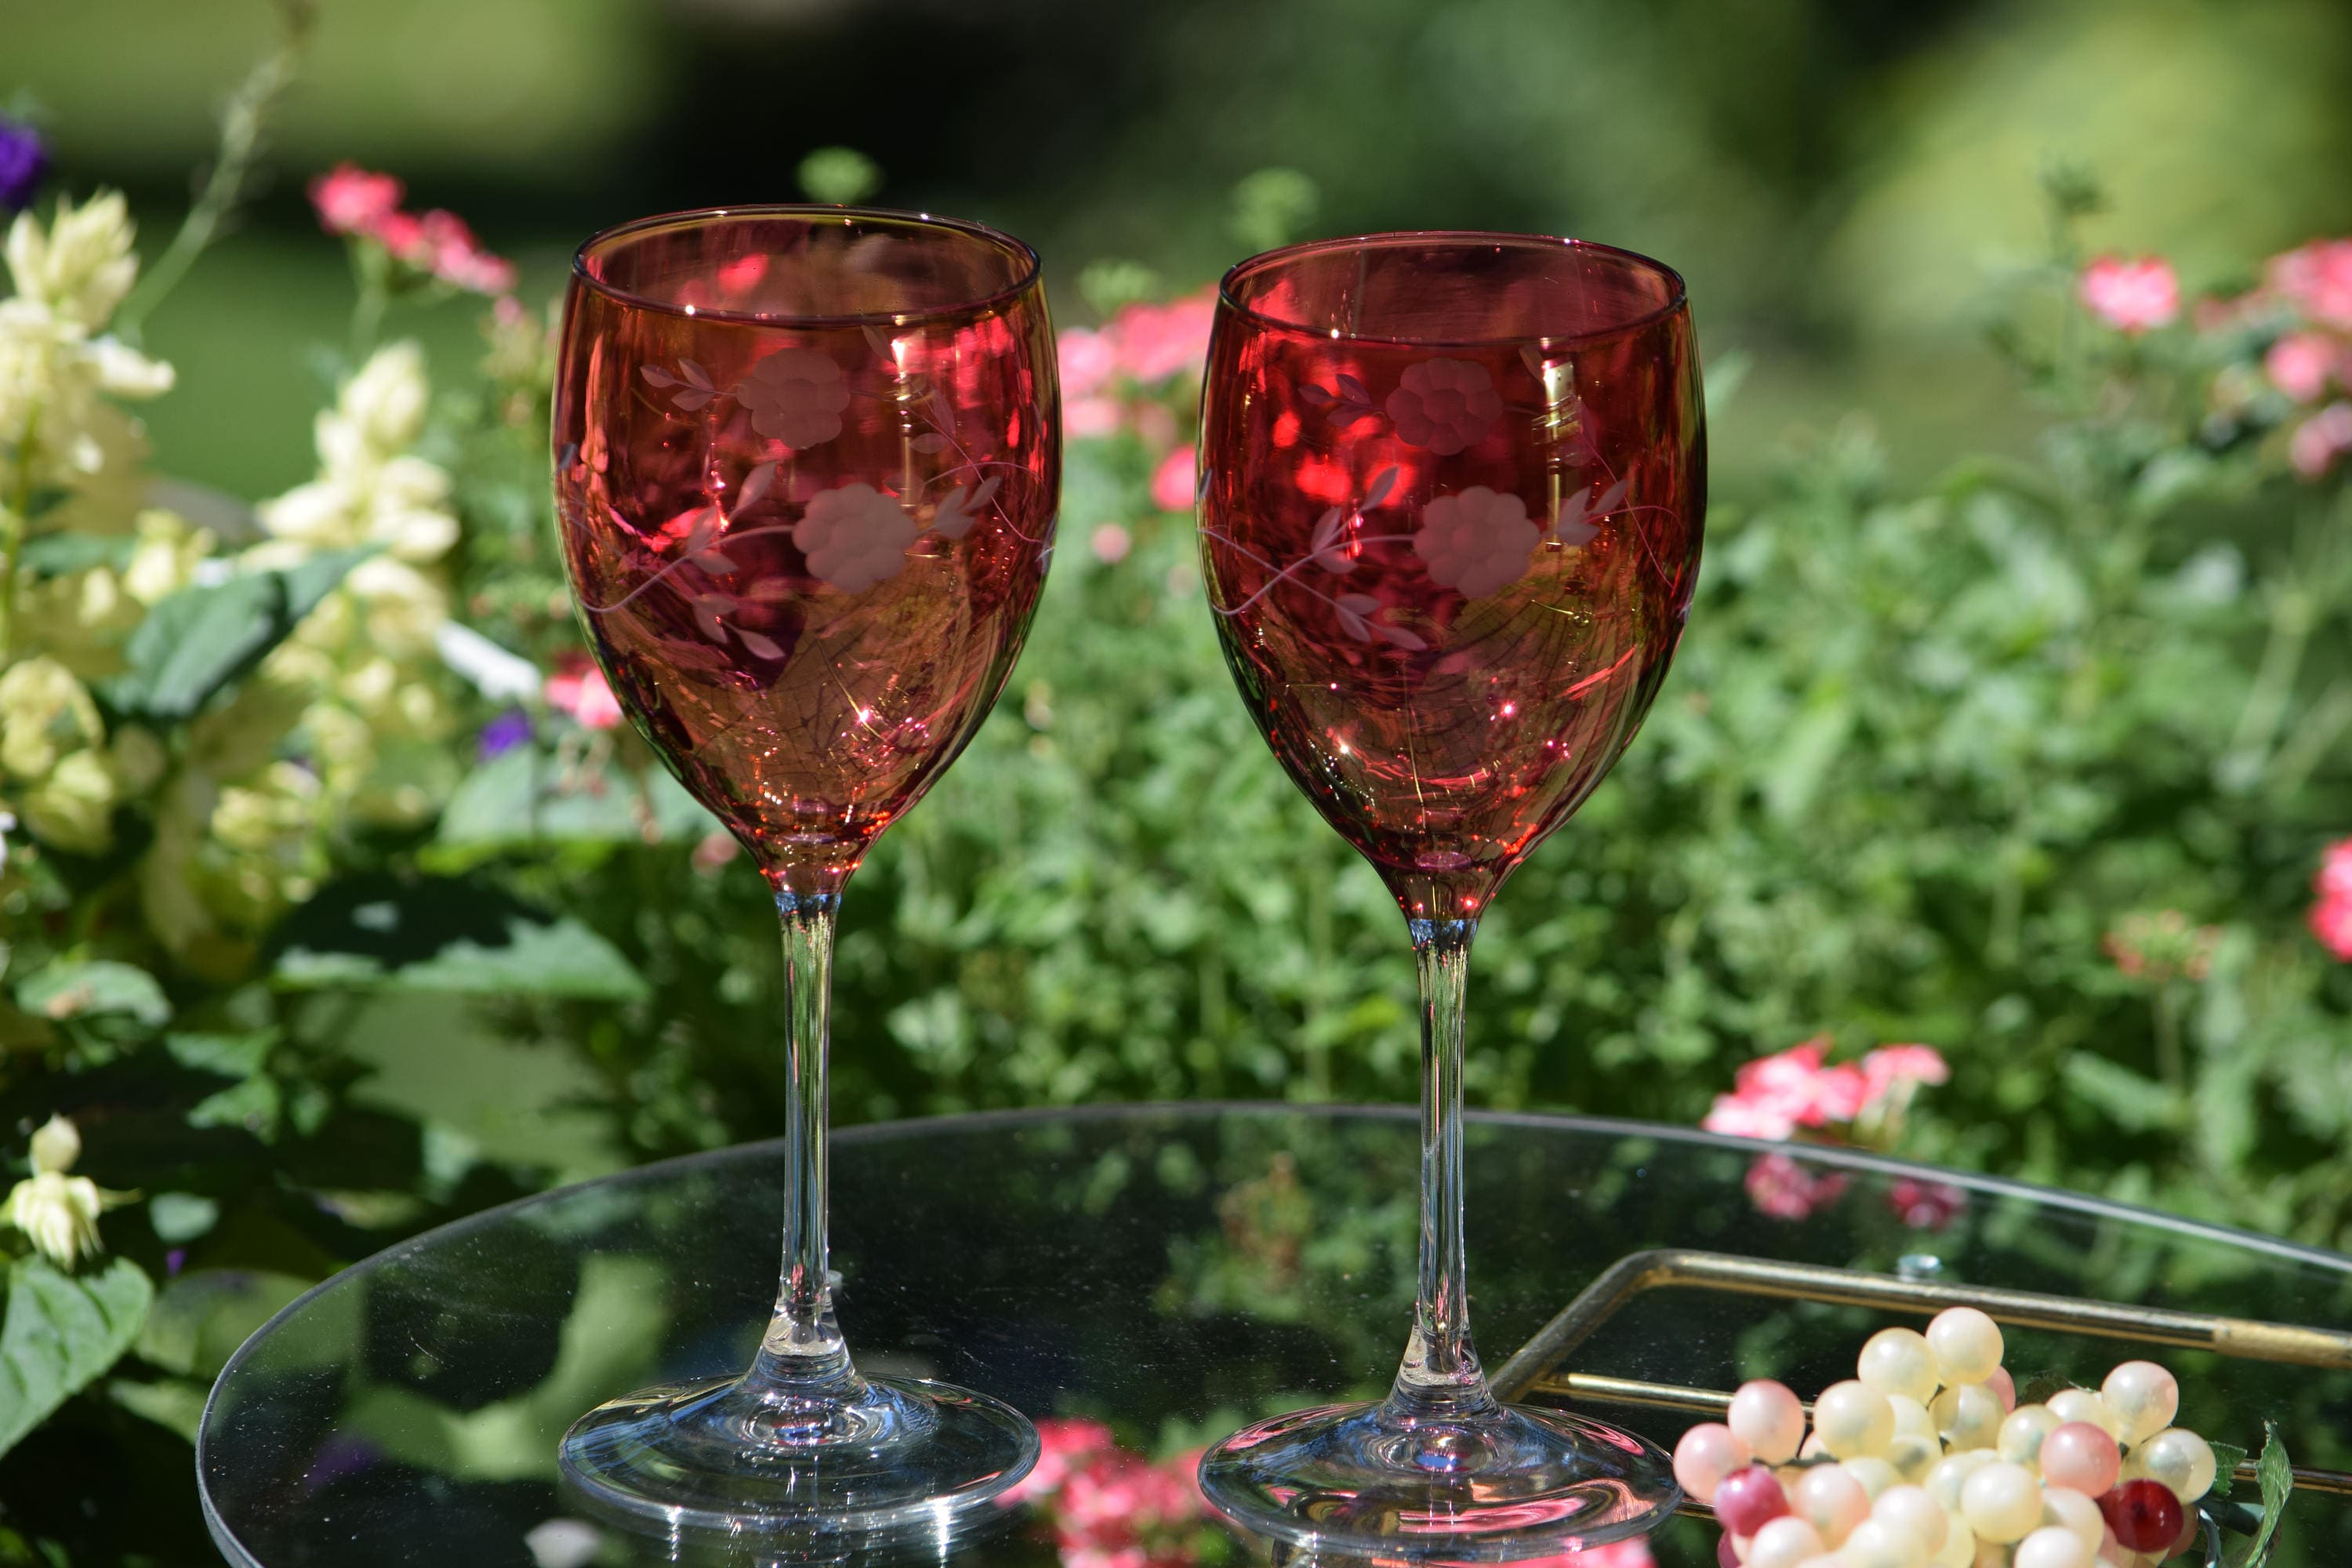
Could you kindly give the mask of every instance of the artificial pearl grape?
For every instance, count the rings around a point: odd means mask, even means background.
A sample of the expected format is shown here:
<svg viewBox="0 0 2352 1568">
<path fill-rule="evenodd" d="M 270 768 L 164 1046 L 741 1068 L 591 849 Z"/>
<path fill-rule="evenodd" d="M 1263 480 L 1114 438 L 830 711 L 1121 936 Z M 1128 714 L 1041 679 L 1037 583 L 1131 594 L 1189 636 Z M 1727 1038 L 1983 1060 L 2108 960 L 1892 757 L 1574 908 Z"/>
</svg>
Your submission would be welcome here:
<svg viewBox="0 0 2352 1568">
<path fill-rule="evenodd" d="M 2196 1502 L 2209 1492 L 2216 1479 L 2217 1460 L 2209 1444 L 2198 1435 L 2184 1428 L 2168 1428 L 2157 1432 L 2137 1449 L 2141 1475 L 2168 1488 L 2184 1505 Z"/>
<path fill-rule="evenodd" d="M 1750 1456 L 1745 1445 L 1727 1427 L 1717 1423 L 1704 1423 L 1691 1426 L 1678 1442 L 1672 1460 L 1675 1476 L 1686 1493 L 1700 1502 L 1711 1503 L 1723 1479 L 1748 1463 Z"/>
<path fill-rule="evenodd" d="M 2000 1458 L 2015 1464 L 2036 1466 L 2046 1436 L 2063 1424 L 2044 1405 L 2027 1405 L 2009 1413 L 1999 1428 L 1994 1447 Z"/>
<path fill-rule="evenodd" d="M 2085 1422 L 2069 1422 L 2052 1429 L 2042 1445 L 2040 1458 L 2041 1476 L 2048 1487 L 2070 1489 L 2095 1499 L 2116 1485 L 2122 1458 L 2115 1440 L 2101 1428 Z"/>
<path fill-rule="evenodd" d="M 1891 1441 L 1884 1457 L 1904 1483 L 1917 1484 L 1943 1458 L 1943 1451 L 1939 1440 L 1932 1436 L 1906 1435 L 1899 1435 Z"/>
<path fill-rule="evenodd" d="M 1927 1406 L 1918 1400 L 1901 1394 L 1889 1394 L 1888 1402 L 1894 1417 L 1893 1433 L 1897 1438 L 1908 1436 L 1933 1437 L 1937 1436 L 1937 1428 Z"/>
<path fill-rule="evenodd" d="M 1887 1394 L 1905 1396 L 1924 1405 L 1934 1394 L 1943 1377 L 1934 1351 L 1926 1337 L 1909 1329 L 1892 1328 L 1876 1332 L 1865 1343 L 1856 1362 L 1858 1379 Z"/>
<path fill-rule="evenodd" d="M 2013 1412 L 2017 1405 L 2017 1396 L 2012 1374 L 2004 1367 L 1998 1367 L 1984 1382 L 2000 1401 L 2005 1411 Z"/>
<path fill-rule="evenodd" d="M 1857 1380 L 1837 1383 L 1822 1392 L 1816 1402 L 1813 1415 L 1815 1429 L 1826 1452 L 1840 1459 L 1875 1455 L 1885 1450 L 1894 1433 L 1894 1414 L 1885 1394 Z"/>
<path fill-rule="evenodd" d="M 1816 1430 L 1808 1434 L 1800 1447 L 1797 1456 L 1801 1460 L 1817 1458 L 1824 1454 L 1820 1434 Z"/>
<path fill-rule="evenodd" d="M 1838 1560 L 1853 1568 L 1927 1568 L 1927 1556 L 1912 1532 L 1902 1528 L 1873 1519 L 1858 1523 L 1840 1550 Z"/>
<path fill-rule="evenodd" d="M 1940 1552 L 1949 1530 L 1945 1510 L 1924 1489 L 1909 1485 L 1896 1485 L 1879 1494 L 1873 1503 L 1871 1519 L 1912 1531 L 1931 1559 Z"/>
<path fill-rule="evenodd" d="M 1729 1474 L 1717 1486 L 1712 1503 L 1718 1520 L 1733 1535 L 1751 1537 L 1766 1523 L 1789 1514 L 1789 1504 L 1780 1485 L 1769 1469 L 1759 1466 L 1750 1466 Z"/>
<path fill-rule="evenodd" d="M 1887 1489 L 1900 1484 L 1900 1478 L 1889 1462 L 1874 1455 L 1841 1461 L 1840 1467 L 1862 1485 L 1868 1497 L 1874 1501 Z"/>
<path fill-rule="evenodd" d="M 2017 1542 L 2039 1525 L 2042 1512 L 2042 1488 L 2036 1477 L 2024 1467 L 1997 1459 L 1977 1469 L 1963 1484 L 1961 1498 L 1963 1517 L 1973 1533 L 1981 1541 L 2003 1544 Z"/>
<path fill-rule="evenodd" d="M 1948 1456 L 1931 1468 L 1923 1485 L 1949 1512 L 1961 1513 L 1963 1489 L 1968 1478 L 1983 1466 L 1994 1462 L 1996 1458 L 1990 1450 L 1976 1450 Z"/>
<path fill-rule="evenodd" d="M 1966 1383 L 1945 1388 L 1930 1408 L 1930 1416 L 1949 1448 L 1958 1451 L 1994 1447 L 2005 1415 L 1996 1395 L 1981 1383 Z"/>
<path fill-rule="evenodd" d="M 2168 1427 L 2179 1412 L 2179 1385 L 2172 1373 L 2159 1364 L 2145 1361 L 2132 1361 L 2116 1365 L 2103 1383 L 2101 1395 L 2119 1423 L 2118 1440 L 2136 1444 Z"/>
<path fill-rule="evenodd" d="M 2058 1526 L 2073 1531 L 2084 1546 L 2086 1560 L 2095 1558 L 2106 1528 L 2096 1501 L 2079 1491 L 2044 1487 L 2042 1527 Z"/>
<path fill-rule="evenodd" d="M 1942 1547 L 1930 1559 L 1931 1568 L 1971 1568 L 1978 1556 L 1978 1542 L 1962 1521 L 1947 1510 L 1948 1528 Z"/>
<path fill-rule="evenodd" d="M 2011 1568 L 2009 1549 L 2003 1545 L 1989 1542 L 1980 1542 L 1973 1563 L 1973 1568 Z"/>
<path fill-rule="evenodd" d="M 1872 1498 L 1861 1483 L 1838 1465 L 1813 1467 L 1799 1480 L 1790 1494 L 1793 1513 L 1812 1526 L 1828 1548 L 1836 1550 L 1853 1528 L 1869 1515 Z"/>
<path fill-rule="evenodd" d="M 1805 1435 L 1805 1415 L 1801 1403 L 1792 1391 L 1776 1381 L 1756 1380 L 1743 1384 L 1732 1398 L 1725 1424 L 1745 1444 L 1756 1459 L 1769 1464 L 1783 1462 L 1795 1456 Z"/>
<path fill-rule="evenodd" d="M 1983 1384 L 2001 1364 L 2004 1348 L 2001 1332 L 1992 1319 L 1974 1308 L 1958 1307 L 1947 1310 L 1930 1322 L 1926 1336 L 1946 1384 Z"/>
<path fill-rule="evenodd" d="M 2098 1500 L 2102 1513 L 2120 1545 L 2133 1552 L 2150 1552 L 2171 1545 L 2180 1535 L 2187 1514 L 2177 1496 L 2160 1483 L 2147 1479 L 2126 1482 Z"/>
<path fill-rule="evenodd" d="M 1747 1568 L 1800 1568 L 1807 1560 L 1824 1554 L 1825 1546 L 1815 1528 L 1802 1519 L 1783 1516 L 1770 1521 L 1756 1532 L 1748 1548 Z"/>
<path fill-rule="evenodd" d="M 1734 1537 L 1728 1531 L 1718 1534 L 1716 1552 L 1718 1568 L 1741 1568 L 1745 1559 L 1743 1549 L 1736 1544 Z"/>
<path fill-rule="evenodd" d="M 2093 1568 L 2094 1556 L 2072 1531 L 2063 1527 L 2042 1527 L 2033 1531 L 2018 1543 L 2012 1562 L 2012 1568 Z"/>
<path fill-rule="evenodd" d="M 2115 1414 L 2099 1394 L 2082 1389 L 2066 1389 L 2051 1395 L 2046 1405 L 2063 1423 L 2082 1421 L 2098 1426 L 2111 1436 L 2121 1442 L 2121 1426 Z"/>
</svg>

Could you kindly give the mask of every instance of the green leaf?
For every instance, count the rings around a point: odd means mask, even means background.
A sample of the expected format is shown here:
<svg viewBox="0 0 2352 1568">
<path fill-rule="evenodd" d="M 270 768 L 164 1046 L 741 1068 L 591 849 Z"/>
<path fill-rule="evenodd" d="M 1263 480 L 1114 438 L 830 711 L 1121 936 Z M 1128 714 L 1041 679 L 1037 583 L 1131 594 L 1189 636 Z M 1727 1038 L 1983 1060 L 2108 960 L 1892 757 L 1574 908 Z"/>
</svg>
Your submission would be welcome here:
<svg viewBox="0 0 2352 1568">
<path fill-rule="evenodd" d="M 2248 1458 L 2248 1451 L 2240 1446 L 2214 1440 L 2209 1444 L 2215 1458 L 2215 1479 L 2207 1495 L 2214 1500 L 2227 1500 L 2231 1489 L 2235 1469 Z"/>
<path fill-rule="evenodd" d="M 69 1278 L 40 1258 L 26 1258 L 12 1266 L 5 1322 L 0 1322 L 0 1453 L 13 1447 L 73 1395 L 108 1371 L 135 1342 L 154 1293 L 147 1276 L 134 1263 L 118 1258 L 100 1273 Z"/>
<path fill-rule="evenodd" d="M 210 1381 L 247 1337 L 317 1281 L 292 1275 L 248 1268 L 190 1270 L 171 1280 L 154 1300 L 134 1341 L 140 1358 L 153 1366 L 174 1374 Z"/>
<path fill-rule="evenodd" d="M 113 961 L 67 962 L 53 963 L 32 973 L 16 989 L 17 1003 L 28 1012 L 54 1019 L 126 1012 L 142 1025 L 158 1027 L 172 1017 L 172 1007 L 155 977 L 135 965 Z"/>
<path fill-rule="evenodd" d="M 389 991 L 546 996 L 609 1001 L 639 1000 L 648 994 L 645 982 L 617 948 L 572 917 L 549 915 L 489 885 L 471 879 L 362 878 L 329 889 L 303 909 L 295 922 L 300 928 L 276 959 L 279 981 L 299 988 L 349 986 Z"/>
<path fill-rule="evenodd" d="M 292 568 L 239 575 L 221 584 L 187 588 L 160 602 L 134 631 L 124 651 L 130 668 L 103 688 L 106 698 L 117 710 L 154 719 L 184 719 L 196 713 L 214 695 L 246 674 L 285 637 L 372 550 L 324 552 Z"/>
<path fill-rule="evenodd" d="M 21 548 L 20 565 L 38 578 L 70 574 L 101 565 L 121 568 L 128 565 L 140 542 L 135 534 L 100 535 L 78 532 L 57 532 L 31 539 Z"/>
<path fill-rule="evenodd" d="M 196 1437 L 206 1396 L 206 1384 L 170 1378 L 143 1383 L 117 1378 L 109 1384 L 108 1394 L 121 1407 L 168 1429 L 192 1443 Z"/>
<path fill-rule="evenodd" d="M 436 836 L 439 845 L 479 851 L 551 843 L 638 844 L 645 841 L 644 805 L 664 839 L 699 838 L 718 823 L 669 773 L 656 771 L 646 778 L 642 804 L 636 783 L 617 769 L 595 772 L 559 766 L 552 758 L 530 747 L 518 745 L 468 773 L 443 811 Z"/>
<path fill-rule="evenodd" d="M 2284 1506 L 2293 1488 L 2292 1467 L 2276 1421 L 2265 1420 L 2265 1445 L 2256 1466 L 2263 1504 L 2263 1518 L 2246 1559 L 2251 1565 L 2263 1563 L 2281 1521 Z"/>
<path fill-rule="evenodd" d="M 2067 1086 L 2127 1132 L 2144 1132 L 2174 1129 L 2181 1124 L 2186 1110 L 2182 1096 L 2168 1087 L 2145 1078 L 2102 1057 L 2084 1051 L 2074 1051 L 2063 1061 L 2061 1073 Z"/>
</svg>

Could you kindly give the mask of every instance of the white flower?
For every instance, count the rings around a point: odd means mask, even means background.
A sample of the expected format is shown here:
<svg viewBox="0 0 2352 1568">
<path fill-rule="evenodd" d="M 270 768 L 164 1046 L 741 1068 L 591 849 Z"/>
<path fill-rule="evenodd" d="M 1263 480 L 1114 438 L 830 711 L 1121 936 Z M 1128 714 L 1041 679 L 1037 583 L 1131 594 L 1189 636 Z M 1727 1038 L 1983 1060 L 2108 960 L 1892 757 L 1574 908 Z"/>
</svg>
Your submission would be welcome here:
<svg viewBox="0 0 2352 1568">
<path fill-rule="evenodd" d="M 404 341 L 381 348 L 342 388 L 334 407 L 320 412 L 316 422 L 316 446 L 322 465 L 320 477 L 261 506 L 261 524 L 274 538 L 315 550 L 378 544 L 401 561 L 422 564 L 439 560 L 457 542 L 460 528 L 447 503 L 452 485 L 446 470 L 407 450 L 423 432 L 428 397 L 421 350 Z"/>
<path fill-rule="evenodd" d="M 865 483 L 854 482 L 813 497 L 793 530 L 793 541 L 806 558 L 810 574 L 846 592 L 859 593 L 896 574 L 904 564 L 906 549 L 918 537 L 919 530 L 898 501 Z"/>
<path fill-rule="evenodd" d="M 20 778 L 37 780 L 53 772 L 64 752 L 103 741 L 102 724 L 90 694 L 65 666 L 47 657 L 22 660 L 0 675 L 0 768 Z"/>
<path fill-rule="evenodd" d="M 70 1268 L 79 1258 L 101 1250 L 95 1220 L 108 1205 L 108 1196 L 90 1179 L 40 1171 L 14 1185 L 7 1201 L 7 1221 L 27 1237 L 38 1251 L 60 1265 Z"/>
<path fill-rule="evenodd" d="M 89 357 L 101 389 L 115 396 L 136 399 L 150 399 L 170 391 L 175 384 L 175 371 L 171 364 L 149 358 L 110 336 L 99 338 L 89 345 Z"/>
<path fill-rule="evenodd" d="M 435 645 L 445 664 L 472 684 L 480 694 L 493 702 L 530 701 L 541 694 L 543 677 L 536 665 L 456 621 L 444 621 L 434 632 Z"/>
<path fill-rule="evenodd" d="M 34 1132 L 29 1151 L 37 1172 L 63 1173 L 69 1171 L 79 1159 L 82 1146 L 79 1132 L 72 1121 L 62 1116 L 53 1114 L 49 1121 Z"/>
<path fill-rule="evenodd" d="M 736 399 L 749 413 L 755 430 L 797 449 L 822 444 L 838 435 L 844 426 L 840 415 L 850 400 L 850 391 L 837 364 L 823 354 L 808 349 L 785 348 L 760 361 L 736 387 Z"/>
<path fill-rule="evenodd" d="M 68 851 L 84 854 L 102 854 L 111 844 L 111 818 L 119 795 L 118 783 L 106 754 L 95 749 L 84 749 L 62 757 L 45 777 L 24 792 L 18 801 L 28 826 L 37 837 Z"/>
<path fill-rule="evenodd" d="M 78 205 L 61 199 L 47 233 L 30 213 L 19 214 L 8 235 L 5 253 L 19 298 L 43 305 L 61 319 L 93 331 L 110 317 L 135 280 L 138 262 L 131 250 L 133 228 L 121 194 L 110 191 Z"/>
<path fill-rule="evenodd" d="M 329 452 L 328 421 L 332 418 L 340 426 L 332 440 L 352 443 L 360 452 L 392 453 L 412 446 L 422 433 L 429 395 L 422 351 L 415 341 L 400 341 L 380 348 L 341 391 L 336 410 L 320 419 L 320 451 L 331 463 L 339 454 Z"/>
<path fill-rule="evenodd" d="M 1436 498 L 1425 506 L 1412 544 L 1416 554 L 1423 561 L 1432 580 L 1474 599 L 1494 593 L 1520 578 L 1541 531 L 1528 517 L 1524 501 L 1516 493 L 1498 493 L 1482 486 L 1473 486 L 1454 495 Z"/>
<path fill-rule="evenodd" d="M 15 814 L 0 809 L 0 871 L 5 871 L 9 854 L 9 848 L 5 835 L 17 827 L 18 820 Z"/>
</svg>

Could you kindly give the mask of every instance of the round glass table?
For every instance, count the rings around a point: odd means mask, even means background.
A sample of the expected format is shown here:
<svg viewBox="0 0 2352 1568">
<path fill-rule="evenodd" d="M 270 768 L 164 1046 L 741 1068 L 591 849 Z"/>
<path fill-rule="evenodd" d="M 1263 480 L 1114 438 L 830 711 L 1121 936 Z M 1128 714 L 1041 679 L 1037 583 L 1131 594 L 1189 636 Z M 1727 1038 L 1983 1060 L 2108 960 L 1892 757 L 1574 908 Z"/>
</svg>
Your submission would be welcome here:
<svg viewBox="0 0 2352 1568">
<path fill-rule="evenodd" d="M 842 1321 L 864 1369 L 939 1377 L 999 1395 L 1042 1423 L 1048 1448 L 1022 1500 L 958 1535 L 845 1544 L 790 1561 L 982 1561 L 1083 1568 L 1171 1568 L 1243 1560 L 1248 1547 L 1194 1516 L 1187 1456 L 1247 1422 L 1305 1405 L 1380 1395 L 1394 1368 L 1413 1293 L 1418 1125 L 1411 1110 L 1192 1105 L 978 1116 L 843 1129 L 834 1152 L 834 1244 Z M 765 1324 L 775 1288 L 782 1172 L 779 1147 L 758 1143 L 656 1164 L 491 1210 L 388 1249 L 297 1300 L 245 1343 L 217 1379 L 198 1437 L 198 1472 L 213 1536 L 239 1568 L 416 1564 L 457 1568 L 780 1561 L 729 1541 L 646 1536 L 587 1517 L 558 1487 L 556 1441 L 583 1410 L 649 1382 L 739 1371 Z M 1662 1247 L 2339 1330 L 2352 1324 L 2352 1259 L 2071 1195 L 1828 1150 L 1774 1148 L 1681 1130 L 1560 1116 L 1475 1115 L 1467 1174 L 1475 1330 L 1489 1369 L 1498 1369 L 1619 1258 Z M 1719 1391 L 1769 1374 L 1809 1394 L 1844 1376 L 1874 1327 L 1919 1320 L 1857 1305 L 1669 1284 L 1628 1297 L 1555 1367 L 1606 1392 L 1644 1384 Z M 2009 1332 L 2012 1370 L 2094 1384 L 2114 1361 L 2151 1353 L 2181 1374 L 2181 1425 L 2253 1448 L 2274 1420 L 2299 1468 L 2352 1469 L 2352 1373 L 2026 1328 Z M 2273 1563 L 2298 1566 L 2352 1562 L 2352 1501 L 2320 1480 L 2296 1490 Z M 1638 1389 L 1594 1410 L 1668 1446 L 1695 1416 Z M 1684 1517 L 1651 1541 L 1659 1564 L 1714 1563 L 1716 1528 Z"/>
</svg>

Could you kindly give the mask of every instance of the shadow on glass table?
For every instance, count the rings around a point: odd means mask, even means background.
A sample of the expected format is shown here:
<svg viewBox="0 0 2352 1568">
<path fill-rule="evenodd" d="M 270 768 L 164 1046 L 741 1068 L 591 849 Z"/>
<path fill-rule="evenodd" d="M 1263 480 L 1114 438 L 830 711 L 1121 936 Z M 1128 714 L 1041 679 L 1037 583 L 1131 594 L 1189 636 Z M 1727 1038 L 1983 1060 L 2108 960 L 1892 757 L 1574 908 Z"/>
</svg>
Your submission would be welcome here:
<svg viewBox="0 0 2352 1568">
<path fill-rule="evenodd" d="M 215 1540 L 238 1568 L 392 1564 L 565 1568 L 659 1563 L 959 1562 L 1161 1568 L 1263 1553 L 1197 1519 L 1181 1480 L 1192 1452 L 1250 1421 L 1307 1405 L 1379 1396 L 1395 1363 L 1414 1296 L 1417 1121 L 1410 1110 L 1192 1105 L 982 1116 L 843 1130 L 835 1150 L 835 1249 L 841 1314 L 865 1370 L 939 1377 L 1003 1397 L 1045 1427 L 1048 1455 L 1020 1501 L 957 1533 L 775 1552 L 724 1542 L 647 1537 L 584 1518 L 558 1488 L 556 1441 L 588 1406 L 654 1381 L 729 1373 L 746 1363 L 773 1302 L 782 1156 L 764 1143 L 669 1162 L 501 1207 L 389 1249 L 296 1300 L 240 1349 L 217 1381 L 198 1441 L 198 1470 Z M 1498 1366 L 1612 1262 L 1638 1249 L 1671 1247 L 2336 1329 L 2352 1326 L 2352 1259 L 2080 1198 L 1832 1151 L 1777 1149 L 1695 1132 L 1591 1119 L 1474 1116 L 1467 1168 L 1475 1317 L 1488 1364 Z M 1610 1318 L 1566 1363 L 1576 1372 L 1716 1389 L 1769 1375 L 1808 1393 L 1851 1375 L 1855 1350 L 1874 1328 L 1912 1320 L 1864 1308 L 1663 1289 Z M 2252 1449 L 2275 1419 L 2298 1466 L 2352 1469 L 2352 1374 L 2178 1350 L 2158 1353 L 2181 1378 L 2180 1425 Z M 2299 1568 L 2352 1563 L 2352 1509 L 2342 1497 L 2297 1493 L 2272 1563 Z M 2006 1363 L 2018 1374 L 2096 1384 L 2120 1348 L 2065 1334 L 2013 1330 Z M 1715 1563 L 1715 1527 L 1680 1518 L 1650 1542 L 1660 1564 Z M 1597 1412 L 1671 1448 L 1691 1415 L 1629 1405 Z"/>
</svg>

